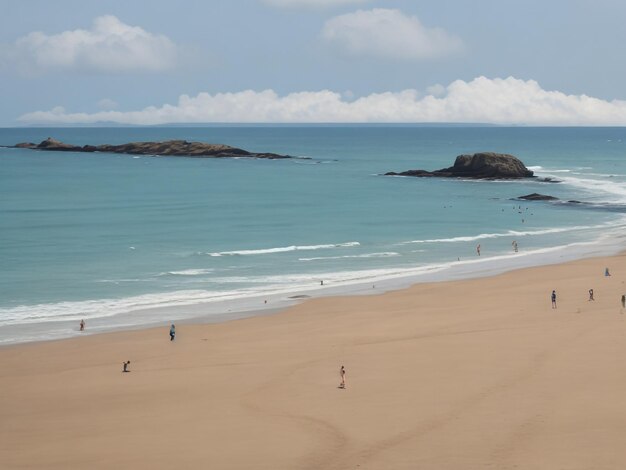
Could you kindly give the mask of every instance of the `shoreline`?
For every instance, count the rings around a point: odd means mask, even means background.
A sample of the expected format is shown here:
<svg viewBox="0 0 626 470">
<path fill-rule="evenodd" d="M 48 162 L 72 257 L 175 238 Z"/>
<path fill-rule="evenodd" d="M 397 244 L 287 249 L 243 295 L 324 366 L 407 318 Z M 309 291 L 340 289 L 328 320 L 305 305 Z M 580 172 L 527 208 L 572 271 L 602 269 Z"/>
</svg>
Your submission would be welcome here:
<svg viewBox="0 0 626 470">
<path fill-rule="evenodd" d="M 429 467 L 447 470 L 462 468 L 520 468 L 543 470 L 555 468 L 624 468 L 626 458 L 615 449 L 622 448 L 625 412 L 620 406 L 626 383 L 619 359 L 626 354 L 623 338 L 626 319 L 618 298 L 626 292 L 626 251 L 618 255 L 515 270 L 489 277 L 422 284 L 373 296 L 345 296 L 316 298 L 271 315 L 213 324 L 180 323 L 175 341 L 169 341 L 167 326 L 131 331 L 120 331 L 55 341 L 21 344 L 0 348 L 0 386 L 4 392 L 0 407 L 0 458 L 8 468 L 148 468 L 197 467 L 209 461 L 218 468 L 328 469 L 375 468 L 413 469 L 427 461 Z M 338 389 L 340 365 L 347 368 L 347 389 Z M 554 288 L 558 294 L 558 309 L 551 309 L 549 295 Z M 121 363 L 130 360 L 130 374 L 121 374 Z M 595 290 L 595 301 L 587 299 L 589 287 Z M 604 268 L 609 267 L 613 275 L 604 277 Z"/>
<path fill-rule="evenodd" d="M 251 317 L 268 315 L 287 310 L 310 299 L 376 295 L 406 289 L 418 284 L 476 279 L 493 276 L 512 271 L 604 256 L 617 255 L 626 252 L 626 236 L 605 239 L 599 238 L 591 242 L 538 249 L 528 253 L 512 253 L 489 257 L 466 259 L 460 261 L 442 262 L 414 268 L 397 269 L 395 273 L 388 270 L 382 275 L 342 282 L 325 281 L 325 286 L 316 285 L 309 287 L 283 288 L 236 299 L 212 302 L 192 301 L 179 305 L 133 309 L 120 314 L 106 315 L 94 318 L 74 316 L 69 320 L 50 320 L 30 324 L 2 325 L 0 331 L 10 338 L 13 330 L 22 337 L 17 339 L 0 341 L 0 348 L 27 343 L 54 341 L 119 331 L 135 331 L 172 323 L 219 323 Z M 78 324 L 81 318 L 87 318 L 87 332 L 78 332 Z"/>
</svg>

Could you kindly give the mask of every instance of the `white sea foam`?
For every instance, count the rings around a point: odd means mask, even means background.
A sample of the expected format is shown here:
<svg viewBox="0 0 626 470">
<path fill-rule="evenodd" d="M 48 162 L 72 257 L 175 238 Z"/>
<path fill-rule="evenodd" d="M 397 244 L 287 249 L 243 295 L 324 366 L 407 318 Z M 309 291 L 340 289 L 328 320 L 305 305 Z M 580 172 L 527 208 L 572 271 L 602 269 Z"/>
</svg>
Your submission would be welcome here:
<svg viewBox="0 0 626 470">
<path fill-rule="evenodd" d="M 593 196 L 603 198 L 601 202 L 616 203 L 626 203 L 626 184 L 623 182 L 612 181 L 605 179 L 579 178 L 581 177 L 567 176 L 569 177 L 562 177 L 563 183 L 568 184 L 586 192 Z"/>
<path fill-rule="evenodd" d="M 380 252 L 378 253 L 369 253 L 357 255 L 334 256 L 324 257 L 300 258 L 299 257 L 299 261 L 307 261 L 330 260 L 344 259 L 359 258 L 382 258 L 400 256 L 400 254 L 396 252 Z"/>
<path fill-rule="evenodd" d="M 300 246 L 296 245 L 263 249 L 240 250 L 205 253 L 206 254 L 213 257 L 228 256 L 236 256 L 257 255 L 279 253 L 297 251 L 308 251 L 324 249 L 359 246 L 360 242 L 354 241 L 345 243 L 333 244 L 311 245 L 306 245 Z"/>
<path fill-rule="evenodd" d="M 417 240 L 407 241 L 399 243 L 401 245 L 407 244 L 428 243 L 454 243 L 475 241 L 483 239 L 489 239 L 505 237 L 517 237 L 552 234 L 582 230 L 596 229 L 619 225 L 622 222 L 611 222 L 605 224 L 564 227 L 556 227 L 544 229 L 523 231 L 509 230 L 505 232 L 495 233 L 486 233 L 470 236 L 462 236 L 447 238 Z"/>
<path fill-rule="evenodd" d="M 606 178 L 623 177 L 623 175 L 615 175 L 585 172 L 581 173 L 580 170 L 592 170 L 592 167 L 577 167 L 573 169 L 554 169 L 539 167 L 533 167 L 544 175 L 548 175 L 559 173 L 559 178 L 563 184 L 571 186 L 586 193 L 591 197 L 598 198 L 604 198 L 602 202 L 613 203 L 626 203 L 626 184 L 622 181 L 617 181 Z M 561 173 L 569 173 L 567 176 Z"/>
<path fill-rule="evenodd" d="M 545 168 L 541 166 L 528 166 L 527 168 L 535 172 L 546 173 L 568 173 L 572 171 L 571 169 L 567 169 L 557 168 L 551 169 Z"/>
<path fill-rule="evenodd" d="M 167 275 L 176 276 L 197 276 L 209 274 L 215 271 L 212 269 L 185 269 L 187 270 L 171 271 L 166 272 L 158 274 L 161 276 L 169 276 Z"/>
<path fill-rule="evenodd" d="M 182 306 L 211 301 L 222 300 L 239 296 L 241 292 L 233 291 L 212 292 L 201 290 L 182 290 L 178 291 L 156 294 L 147 294 L 117 299 L 102 299 L 83 301 L 71 301 L 4 308 L 0 309 L 1 325 L 26 324 L 66 320 L 71 321 L 85 319 L 109 317 L 134 311 L 151 308 Z"/>
</svg>

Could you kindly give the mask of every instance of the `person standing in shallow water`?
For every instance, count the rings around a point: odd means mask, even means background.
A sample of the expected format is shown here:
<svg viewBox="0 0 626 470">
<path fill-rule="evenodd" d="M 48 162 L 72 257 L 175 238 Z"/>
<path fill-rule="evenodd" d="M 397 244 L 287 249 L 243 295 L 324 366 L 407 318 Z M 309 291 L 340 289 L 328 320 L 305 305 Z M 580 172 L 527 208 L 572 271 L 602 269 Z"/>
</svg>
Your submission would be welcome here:
<svg viewBox="0 0 626 470">
<path fill-rule="evenodd" d="M 85 327 L 85 323 L 84 319 L 81 319 L 80 324 L 80 331 L 84 331 Z"/>
<path fill-rule="evenodd" d="M 553 290 L 551 296 L 552 308 L 555 309 L 557 308 L 557 303 L 556 298 L 557 300 L 556 292 L 557 291 Z"/>
<path fill-rule="evenodd" d="M 174 341 L 176 332 L 175 331 L 175 326 L 176 325 L 172 324 L 169 333 L 170 337 L 170 341 Z"/>
<path fill-rule="evenodd" d="M 481 246 L 479 243 L 476 248 L 476 250 L 479 257 L 481 254 Z"/>
</svg>

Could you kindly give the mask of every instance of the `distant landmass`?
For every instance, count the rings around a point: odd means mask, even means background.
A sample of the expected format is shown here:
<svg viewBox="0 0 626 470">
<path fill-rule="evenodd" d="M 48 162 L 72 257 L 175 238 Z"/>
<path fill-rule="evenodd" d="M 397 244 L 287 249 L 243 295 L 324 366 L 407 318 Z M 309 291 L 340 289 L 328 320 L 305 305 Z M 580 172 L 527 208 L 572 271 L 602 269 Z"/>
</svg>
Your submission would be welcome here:
<svg viewBox="0 0 626 470">
<path fill-rule="evenodd" d="M 17 144 L 11 148 L 23 148 L 36 150 L 51 151 L 84 152 L 91 153 L 95 152 L 155 156 L 167 156 L 199 158 L 250 158 L 273 159 L 304 158 L 272 153 L 256 153 L 222 144 L 214 144 L 199 142 L 190 142 L 183 140 L 174 140 L 159 142 L 135 142 L 117 145 L 104 144 L 100 145 L 87 145 L 81 146 L 64 143 L 50 137 L 38 144 L 27 142 Z"/>
</svg>

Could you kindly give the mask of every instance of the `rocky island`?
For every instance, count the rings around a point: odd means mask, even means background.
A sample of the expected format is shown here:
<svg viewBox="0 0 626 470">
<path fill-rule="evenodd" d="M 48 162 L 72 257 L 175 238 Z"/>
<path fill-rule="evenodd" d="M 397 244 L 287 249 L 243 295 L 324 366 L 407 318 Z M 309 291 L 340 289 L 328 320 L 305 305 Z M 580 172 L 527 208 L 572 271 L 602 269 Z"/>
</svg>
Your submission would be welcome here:
<svg viewBox="0 0 626 470">
<path fill-rule="evenodd" d="M 504 154 L 489 152 L 482 152 L 471 155 L 461 155 L 457 157 L 452 167 L 442 169 L 433 171 L 419 170 L 410 170 L 399 173 L 393 172 L 386 173 L 387 176 L 441 177 L 469 178 L 470 179 L 513 179 L 533 177 L 533 172 L 527 168 L 517 157 L 508 154 Z"/>
<path fill-rule="evenodd" d="M 91 153 L 96 152 L 124 154 L 152 156 L 168 156 L 200 158 L 250 158 L 275 159 L 298 158 L 290 156 L 271 153 L 256 153 L 222 144 L 214 144 L 199 142 L 190 142 L 183 140 L 173 140 L 161 142 L 135 142 L 117 145 L 87 145 L 81 146 L 64 143 L 50 137 L 38 144 L 32 143 L 19 143 L 12 147 L 48 151 L 87 152 Z"/>
</svg>

